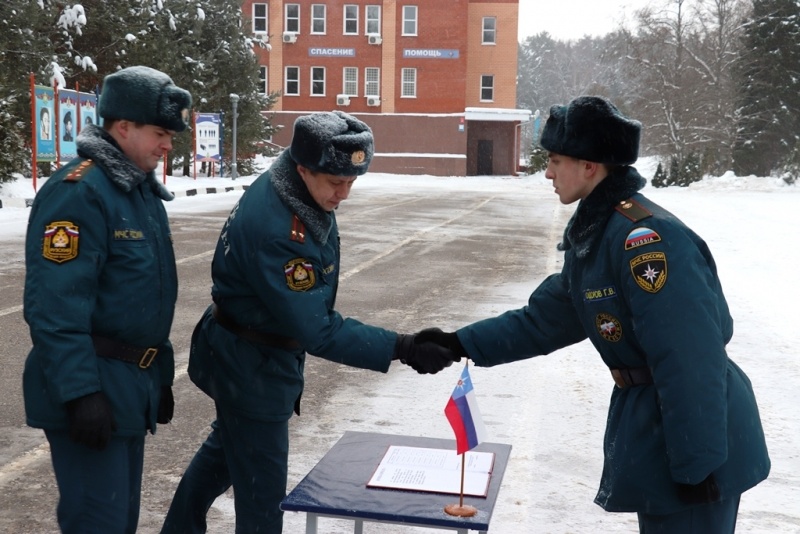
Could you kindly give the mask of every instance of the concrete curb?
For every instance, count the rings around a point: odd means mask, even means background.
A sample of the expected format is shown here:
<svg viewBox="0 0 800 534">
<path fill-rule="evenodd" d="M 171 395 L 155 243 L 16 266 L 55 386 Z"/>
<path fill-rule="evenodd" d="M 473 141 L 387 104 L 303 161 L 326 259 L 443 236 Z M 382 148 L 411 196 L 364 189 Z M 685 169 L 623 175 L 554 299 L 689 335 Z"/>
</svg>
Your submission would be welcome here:
<svg viewBox="0 0 800 534">
<path fill-rule="evenodd" d="M 217 187 L 209 187 L 199 188 L 177 191 L 171 191 L 176 198 L 228 192 L 238 190 L 246 191 L 249 187 L 249 184 L 242 184 L 244 185 Z M 30 208 L 33 202 L 33 198 L 19 198 L 7 197 L 9 198 L 0 197 L 0 208 Z"/>
</svg>

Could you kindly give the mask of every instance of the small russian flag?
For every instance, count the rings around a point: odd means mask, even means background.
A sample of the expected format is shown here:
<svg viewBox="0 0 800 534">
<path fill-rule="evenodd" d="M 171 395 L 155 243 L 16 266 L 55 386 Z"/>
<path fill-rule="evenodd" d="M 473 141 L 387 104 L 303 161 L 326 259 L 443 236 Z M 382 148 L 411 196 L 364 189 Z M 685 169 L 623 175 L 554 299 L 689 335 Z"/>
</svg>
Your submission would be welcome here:
<svg viewBox="0 0 800 534">
<path fill-rule="evenodd" d="M 485 439 L 486 432 L 477 403 L 467 365 L 465 365 L 460 378 L 444 410 L 446 416 L 455 433 L 457 445 L 457 454 L 461 454 L 473 448 Z"/>
</svg>

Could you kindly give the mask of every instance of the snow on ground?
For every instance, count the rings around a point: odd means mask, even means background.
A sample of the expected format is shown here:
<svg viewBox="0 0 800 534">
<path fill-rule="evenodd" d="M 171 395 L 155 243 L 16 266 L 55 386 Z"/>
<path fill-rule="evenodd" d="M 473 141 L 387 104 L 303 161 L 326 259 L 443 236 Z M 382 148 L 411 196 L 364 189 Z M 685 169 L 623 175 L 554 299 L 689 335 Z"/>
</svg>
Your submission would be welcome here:
<svg viewBox="0 0 800 534">
<path fill-rule="evenodd" d="M 728 175 L 709 177 L 687 188 L 645 189 L 646 194 L 681 218 L 707 241 L 715 257 L 737 329 L 728 352 L 752 379 L 761 411 L 772 462 L 771 477 L 743 496 L 737 530 L 749 533 L 800 532 L 800 421 L 796 414 L 797 391 L 800 386 L 800 333 L 794 313 L 800 297 L 797 269 L 800 264 L 800 189 L 773 178 Z M 513 449 L 491 525 L 491 533 L 529 533 L 637 532 L 634 514 L 608 514 L 592 503 L 602 467 L 602 440 L 610 383 L 607 370 L 588 341 L 548 356 L 490 369 L 473 369 L 471 373 L 490 441 L 511 444 Z M 326 432 L 375 431 L 359 412 L 375 414 L 388 413 L 386 406 L 413 391 L 404 420 L 391 427 L 391 432 L 442 438 L 453 438 L 444 416 L 431 417 L 431 407 L 443 406 L 461 370 L 458 364 L 437 375 L 436 387 L 413 387 L 417 378 L 410 373 L 397 374 L 392 391 L 355 399 L 350 391 L 333 392 L 329 404 L 340 426 Z M 513 189 L 537 202 L 556 202 L 548 181 L 540 174 L 527 177 L 460 177 L 404 176 L 369 173 L 359 179 L 353 194 L 392 190 L 400 193 L 428 188 Z M 496 292 L 498 298 L 475 307 L 476 320 L 523 304 L 539 280 L 517 281 Z M 166 186 L 173 191 L 249 184 L 255 176 L 237 179 L 168 177 Z M 0 208 L 0 236 L 24 234 L 28 209 Z M 183 212 L 200 211 L 226 195 L 209 194 L 176 199 L 167 209 Z M 0 198 L 30 198 L 33 194 L 30 179 L 0 186 Z M 318 458 L 309 460 L 294 451 L 290 464 L 290 482 L 299 480 Z M 320 529 L 327 533 L 352 532 L 352 524 L 322 519 Z M 286 514 L 286 532 L 303 532 L 304 519 L 301 514 Z M 431 532 L 426 530 L 395 527 L 381 528 L 367 523 L 364 532 Z M 648 179 L 654 173 L 654 160 L 645 157 L 637 167 Z M 221 497 L 214 507 L 232 515 L 232 502 Z M 319 430 L 311 420 L 301 431 L 311 436 Z M 555 269 L 560 259 L 554 254 L 552 264 Z M 561 233 L 553 232 L 554 245 Z"/>
</svg>

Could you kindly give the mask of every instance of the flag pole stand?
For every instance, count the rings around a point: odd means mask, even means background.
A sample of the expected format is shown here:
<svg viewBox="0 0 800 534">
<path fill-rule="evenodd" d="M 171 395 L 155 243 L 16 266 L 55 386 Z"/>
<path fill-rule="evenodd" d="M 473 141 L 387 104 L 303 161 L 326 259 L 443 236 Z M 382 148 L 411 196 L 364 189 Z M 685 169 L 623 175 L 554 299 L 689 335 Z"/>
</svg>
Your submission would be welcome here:
<svg viewBox="0 0 800 534">
<path fill-rule="evenodd" d="M 461 473 L 461 479 L 460 498 L 458 504 L 449 504 L 444 507 L 445 512 L 450 515 L 460 517 L 471 517 L 477 514 L 477 508 L 472 506 L 463 504 L 464 490 L 465 464 L 465 453 L 461 453 L 461 462 L 462 466 Z"/>
</svg>

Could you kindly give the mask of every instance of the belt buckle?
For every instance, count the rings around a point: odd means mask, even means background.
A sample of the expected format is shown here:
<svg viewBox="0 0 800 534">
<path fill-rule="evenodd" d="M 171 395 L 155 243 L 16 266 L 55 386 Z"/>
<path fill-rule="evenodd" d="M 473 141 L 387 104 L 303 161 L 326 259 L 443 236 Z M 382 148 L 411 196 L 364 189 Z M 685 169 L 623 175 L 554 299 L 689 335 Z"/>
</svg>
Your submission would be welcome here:
<svg viewBox="0 0 800 534">
<path fill-rule="evenodd" d="M 611 374 L 613 379 L 615 383 L 618 388 L 624 389 L 627 385 L 619 369 L 610 369 Z"/>
<path fill-rule="evenodd" d="M 147 369 L 151 365 L 155 358 L 159 350 L 155 348 L 147 348 L 139 361 L 138 366 L 143 369 Z"/>
</svg>

